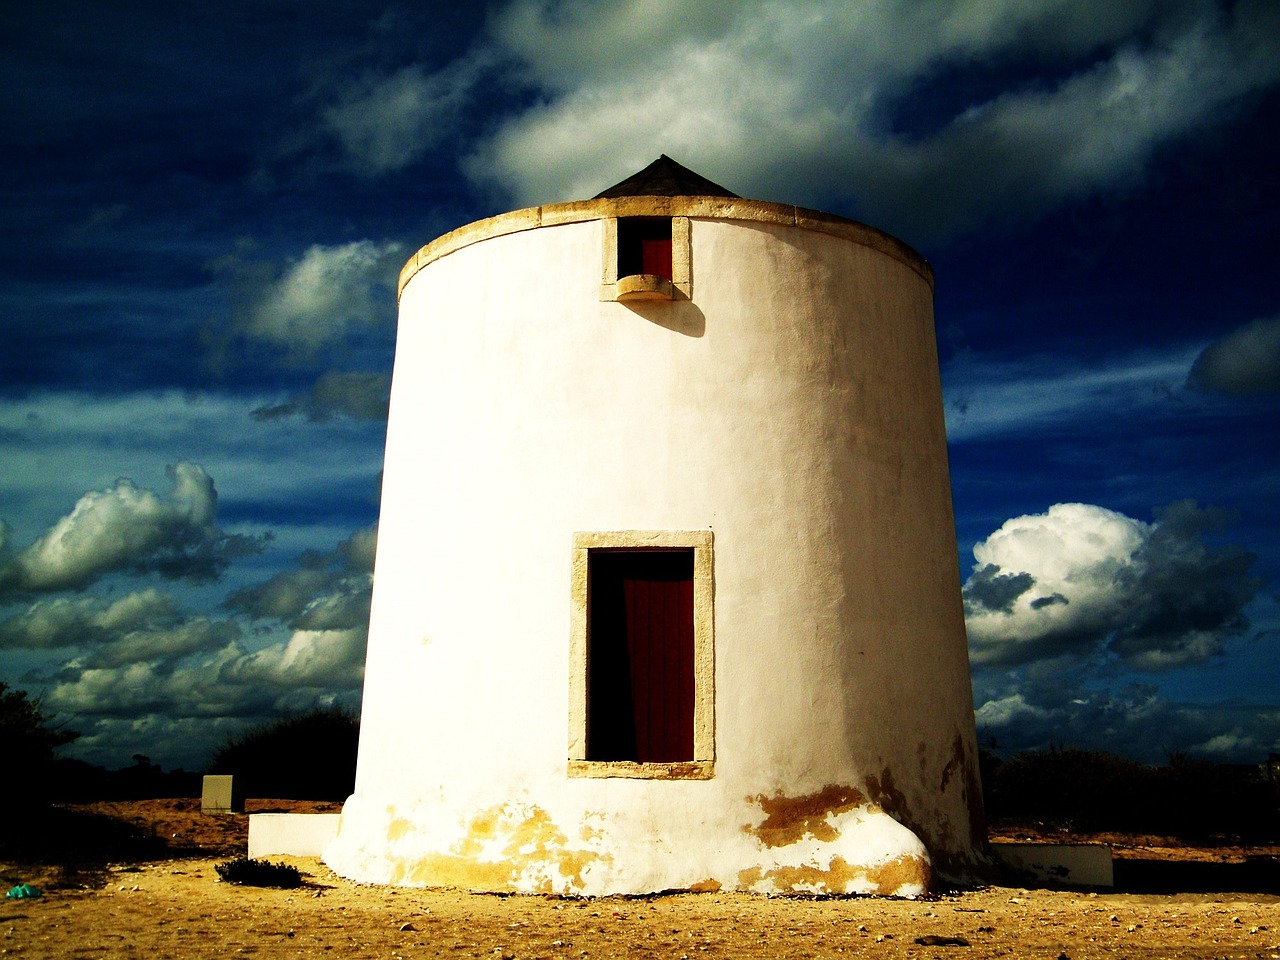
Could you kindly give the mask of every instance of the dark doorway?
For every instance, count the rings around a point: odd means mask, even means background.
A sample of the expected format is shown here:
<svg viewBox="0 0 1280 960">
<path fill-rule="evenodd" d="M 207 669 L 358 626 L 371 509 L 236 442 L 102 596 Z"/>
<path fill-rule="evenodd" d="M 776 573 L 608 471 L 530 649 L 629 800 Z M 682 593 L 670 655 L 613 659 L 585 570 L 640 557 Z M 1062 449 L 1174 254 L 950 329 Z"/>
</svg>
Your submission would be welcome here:
<svg viewBox="0 0 1280 960">
<path fill-rule="evenodd" d="M 623 218 L 618 221 L 617 249 L 618 253 L 618 276 L 649 275 L 661 277 L 669 280 L 673 278 L 672 259 L 672 222 L 670 218 Z"/>
<path fill-rule="evenodd" d="M 601 761 L 675 762 L 694 760 L 694 635 L 693 550 L 592 550 L 588 554 L 588 708 L 587 759 Z"/>
</svg>

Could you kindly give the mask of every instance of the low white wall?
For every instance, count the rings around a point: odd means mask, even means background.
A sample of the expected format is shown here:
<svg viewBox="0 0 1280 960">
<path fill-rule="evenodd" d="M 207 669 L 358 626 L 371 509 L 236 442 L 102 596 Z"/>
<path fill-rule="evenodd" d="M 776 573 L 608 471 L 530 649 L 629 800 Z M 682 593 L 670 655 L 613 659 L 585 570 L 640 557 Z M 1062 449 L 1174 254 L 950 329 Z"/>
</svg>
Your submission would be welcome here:
<svg viewBox="0 0 1280 960">
<path fill-rule="evenodd" d="M 273 855 L 320 857 L 338 833 L 341 814 L 252 814 L 249 818 L 248 857 L 252 859 Z"/>
<path fill-rule="evenodd" d="M 1114 887 L 1113 861 L 1111 846 L 1103 844 L 1048 844 L 1005 842 L 993 842 L 990 847 L 998 860 L 1017 875 L 1021 875 L 1032 881 L 1070 887 Z"/>
</svg>

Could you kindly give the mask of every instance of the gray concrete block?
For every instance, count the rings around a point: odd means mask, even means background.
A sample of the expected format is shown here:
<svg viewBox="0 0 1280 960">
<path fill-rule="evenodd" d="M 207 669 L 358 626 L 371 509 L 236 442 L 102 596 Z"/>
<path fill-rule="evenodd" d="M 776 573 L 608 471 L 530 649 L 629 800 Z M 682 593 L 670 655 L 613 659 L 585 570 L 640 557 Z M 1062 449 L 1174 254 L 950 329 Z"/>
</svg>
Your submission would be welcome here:
<svg viewBox="0 0 1280 960">
<path fill-rule="evenodd" d="M 244 799 L 232 775 L 205 775 L 203 779 L 201 803 L 201 812 L 207 814 L 217 814 L 240 813 L 244 812 Z"/>
</svg>

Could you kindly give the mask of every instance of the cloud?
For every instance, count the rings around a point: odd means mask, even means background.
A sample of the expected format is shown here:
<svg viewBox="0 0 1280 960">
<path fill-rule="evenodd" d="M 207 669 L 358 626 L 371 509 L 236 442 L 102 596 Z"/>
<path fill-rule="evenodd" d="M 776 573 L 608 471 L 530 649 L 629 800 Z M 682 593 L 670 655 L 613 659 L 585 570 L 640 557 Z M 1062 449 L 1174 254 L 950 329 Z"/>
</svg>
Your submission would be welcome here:
<svg viewBox="0 0 1280 960">
<path fill-rule="evenodd" d="M 48 708 L 86 734 L 67 753 L 97 762 L 117 763 L 135 749 L 131 738 L 144 728 L 149 739 L 147 753 L 171 765 L 199 763 L 196 750 L 209 750 L 244 725 L 322 705 L 358 707 L 367 638 L 368 609 L 376 527 L 356 531 L 328 552 L 304 551 L 296 569 L 279 574 L 259 586 L 234 592 L 225 605 L 235 613 L 259 621 L 252 630 L 236 618 L 220 620 L 185 614 L 170 597 L 152 588 L 111 600 L 95 597 L 54 598 L 37 602 L 0 622 L 0 648 L 61 650 L 65 659 L 49 673 L 25 678 L 43 688 Z M 187 743 L 165 731 L 198 730 Z M 191 726 L 198 719 L 220 731 L 216 738 L 202 726 Z"/>
<path fill-rule="evenodd" d="M 0 593 L 16 593 L 81 590 L 110 573 L 144 574 L 157 573 L 165 577 L 204 580 L 216 579 L 231 559 L 258 550 L 257 542 L 248 537 L 225 534 L 214 524 L 217 498 L 212 477 L 199 465 L 182 461 L 167 470 L 174 488 L 166 499 L 123 478 L 107 490 L 85 493 L 68 516 L 63 517 L 25 550 L 0 558 Z"/>
<path fill-rule="evenodd" d="M 68 664 L 74 669 L 119 668 L 146 662 L 168 673 L 180 659 L 195 653 L 223 648 L 241 638 L 241 628 L 229 621 L 217 621 L 202 617 L 185 618 L 171 597 L 151 588 L 110 601 L 97 597 L 59 598 L 37 601 L 25 610 L 0 621 L 0 649 L 79 650 L 79 654 Z"/>
<path fill-rule="evenodd" d="M 87 490 L 105 488 L 119 475 L 132 475 L 139 485 L 159 489 L 164 482 L 160 468 L 176 449 L 198 447 L 201 463 L 217 479 L 218 513 L 223 525 L 247 532 L 250 524 L 261 531 L 268 516 L 275 541 L 290 547 L 326 548 L 370 520 L 371 504 L 376 503 L 385 435 L 376 422 L 339 418 L 325 422 L 296 418 L 283 430 L 280 423 L 251 415 L 280 397 L 257 393 L 188 395 L 178 391 L 139 391 L 106 396 L 77 392 L 42 392 L 19 398 L 0 398 L 0 475 L 8 479 L 0 495 L 0 514 L 13 524 L 11 549 L 35 539 Z"/>
<path fill-rule="evenodd" d="M 388 416 L 390 377 L 388 373 L 352 373 L 329 372 L 322 375 L 308 392 L 295 396 L 284 403 L 256 408 L 252 414 L 255 419 L 270 420 L 300 415 L 314 422 L 326 422 L 337 416 L 343 416 L 358 420 L 386 420 Z"/>
<path fill-rule="evenodd" d="M 1224 528 L 1228 519 L 1225 512 L 1183 500 L 1158 511 L 1144 543 L 1135 555 L 1133 583 L 1128 587 L 1136 600 L 1132 611 L 1112 634 L 1109 648 L 1138 669 L 1157 670 L 1202 661 L 1219 654 L 1227 637 L 1244 633 L 1250 625 L 1244 611 L 1263 582 L 1249 574 L 1256 557 L 1237 545 L 1211 546 L 1205 542 L 1206 535 Z"/>
<path fill-rule="evenodd" d="M 148 588 L 110 602 L 100 597 L 56 598 L 37 601 L 21 612 L 0 621 L 0 647 L 47 649 L 101 645 L 122 634 L 140 629 L 171 625 L 179 620 L 179 612 L 171 596 Z"/>
<path fill-rule="evenodd" d="M 45 690 L 44 701 L 53 713 L 82 730 L 95 728 L 103 719 L 130 720 L 149 718 L 156 724 L 170 724 L 186 718 L 259 718 L 282 715 L 315 706 L 316 702 L 357 704 L 364 663 L 365 638 L 363 628 L 340 631 L 297 631 L 284 639 L 273 639 L 259 650 L 245 650 L 237 640 L 213 647 L 207 644 L 187 651 L 177 659 L 156 647 L 117 648 L 120 656 L 89 656 L 72 659 L 40 684 Z M 196 620 L 182 626 L 210 642 L 216 638 L 203 621 Z M 180 762 L 191 763 L 189 748 Z M 117 747 L 117 754 L 127 753 L 128 746 Z M 98 739 L 99 748 L 107 749 L 107 741 Z M 141 657 L 131 661 L 126 653 Z"/>
<path fill-rule="evenodd" d="M 377 525 L 362 529 L 337 545 L 332 552 L 305 552 L 296 568 L 276 575 L 260 585 L 235 591 L 225 602 L 224 606 L 257 619 L 277 619 L 293 631 L 286 643 L 273 645 L 224 664 L 219 673 L 220 682 L 239 684 L 264 684 L 284 688 L 309 687 L 349 688 L 358 685 L 362 677 L 367 637 Z"/>
<path fill-rule="evenodd" d="M 1259 394 L 1280 392 L 1280 316 L 1256 320 L 1236 330 L 1205 348 L 1194 361 L 1188 377 L 1188 385 L 1207 391 L 1229 394 Z"/>
<path fill-rule="evenodd" d="M 89 668 L 123 667 L 140 662 L 171 668 L 172 664 L 189 654 L 223 648 L 241 637 L 241 629 L 234 623 L 195 617 L 163 628 L 135 630 L 124 634 L 117 639 L 93 651 L 81 661 Z"/>
<path fill-rule="evenodd" d="M 1280 748 L 1280 710 L 1222 704 L 1180 703 L 1163 698 L 1150 688 L 1134 685 L 1118 691 L 1084 690 L 1060 679 L 1040 684 L 1026 684 L 1018 691 L 1007 690 L 977 700 L 975 716 L 980 741 L 993 741 L 1004 754 L 1064 745 L 1063 736 L 1069 730 L 1070 746 L 1114 752 L 1123 743 L 1123 755 L 1149 763 L 1165 763 L 1171 753 L 1186 753 L 1221 762 L 1252 763 Z"/>
<path fill-rule="evenodd" d="M 1203 537 L 1226 523 L 1222 513 L 1185 500 L 1161 510 L 1151 525 L 1101 507 L 1079 503 L 1054 505 L 1044 514 L 1015 517 L 973 548 L 977 563 L 963 590 L 971 655 L 975 664 L 1016 665 L 1062 657 L 1089 659 L 1108 651 L 1136 670 L 1162 670 L 1205 661 L 1221 653 L 1226 639 L 1249 628 L 1244 610 L 1261 584 L 1248 574 L 1255 557 L 1237 546 L 1209 546 Z"/>
<path fill-rule="evenodd" d="M 374 176 L 396 171 L 411 164 L 452 134 L 467 103 L 469 94 L 489 65 L 486 53 L 479 49 L 434 73 L 428 73 L 419 65 L 409 65 L 388 74 L 367 74 L 345 88 L 321 113 L 324 130 L 340 144 L 351 171 L 361 175 Z"/>
<path fill-rule="evenodd" d="M 1158 354 L 1148 351 L 1096 361 L 1053 355 L 1035 355 L 1012 360 L 995 359 L 961 351 L 942 371 L 948 403 L 946 411 L 948 440 L 953 443 L 989 438 L 1113 416 L 1116 409 L 1128 410 L 1131 416 L 1166 405 L 1178 396 L 1195 348 L 1174 347 Z"/>
<path fill-rule="evenodd" d="M 1135 35 L 1111 49 L 1098 63 L 1044 86 L 1010 89 L 959 113 L 934 136 L 908 142 L 886 142 L 881 157 L 889 173 L 884 194 L 873 197 L 868 210 L 928 235 L 944 235 L 992 220 L 1017 219 L 1051 210 L 1066 202 L 1136 182 L 1160 148 L 1217 123 L 1240 100 L 1275 83 L 1280 76 L 1280 47 L 1275 30 L 1258 35 L 1256 19 L 1270 15 L 1255 5 L 1242 5 L 1234 18 L 1216 14 L 1153 22 L 1155 36 L 1145 44 Z M 928 200 L 930 211 L 902 208 L 902 198 L 914 196 Z"/>
<path fill-rule="evenodd" d="M 311 687 L 329 689 L 358 686 L 362 678 L 367 638 L 367 628 L 363 626 L 339 630 L 296 630 L 284 645 L 275 645 L 240 658 L 225 665 L 218 675 L 219 682 L 237 685 L 259 685 L 269 688 Z"/>
<path fill-rule="evenodd" d="M 367 627 L 372 586 L 373 557 L 376 540 L 376 525 L 354 533 L 329 553 L 305 552 L 296 569 L 282 571 L 261 584 L 232 592 L 223 605 L 229 609 L 259 619 L 274 619 L 300 630 L 342 630 Z"/>
<path fill-rule="evenodd" d="M 665 152 L 744 195 L 829 206 L 852 203 L 871 221 L 915 237 L 944 237 L 996 218 L 1032 218 L 1074 198 L 1132 183 L 1160 148 L 1215 124 L 1241 102 L 1280 79 L 1280 35 L 1273 6 L 1261 0 L 1239 4 L 1228 12 L 1204 3 L 990 3 L 974 0 L 938 7 L 905 2 L 745 3 L 718 8 L 660 3 L 519 0 L 493 17 L 492 44 L 537 94 L 528 108 L 515 112 L 472 151 L 465 165 L 475 181 L 508 190 L 520 206 L 588 197 Z M 1005 63 L 1033 67 L 1034 78 L 979 92 L 973 100 L 958 101 L 947 82 L 954 71 Z M 929 126 L 914 130 L 921 113 L 939 115 Z"/>
<path fill-rule="evenodd" d="M 233 337 L 239 337 L 250 343 L 272 347 L 294 363 L 312 362 L 323 349 L 340 343 L 353 336 L 390 327 L 395 305 L 394 289 L 399 270 L 407 256 L 405 245 L 394 241 L 377 242 L 366 239 L 333 246 L 314 245 L 280 269 L 237 252 L 214 260 L 210 267 L 223 279 L 234 301 L 231 327 L 208 327 L 205 338 L 215 355 L 225 354 Z"/>
<path fill-rule="evenodd" d="M 213 682 L 219 668 L 241 654 L 233 644 L 174 666 L 147 660 L 115 664 L 91 665 L 79 659 L 70 660 L 56 673 L 45 697 L 52 710 L 78 724 L 85 718 L 108 717 L 130 718 L 151 714 L 170 717 L 215 716 L 237 716 L 261 711 L 271 701 L 267 692 L 228 688 Z"/>
</svg>

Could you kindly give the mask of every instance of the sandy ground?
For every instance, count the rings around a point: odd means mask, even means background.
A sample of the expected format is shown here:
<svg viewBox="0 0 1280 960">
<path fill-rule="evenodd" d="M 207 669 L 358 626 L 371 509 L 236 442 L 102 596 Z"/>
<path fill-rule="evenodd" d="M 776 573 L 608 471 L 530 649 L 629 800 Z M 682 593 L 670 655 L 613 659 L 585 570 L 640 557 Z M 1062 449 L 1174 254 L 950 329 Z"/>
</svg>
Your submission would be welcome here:
<svg viewBox="0 0 1280 960">
<path fill-rule="evenodd" d="M 178 800 L 95 806 L 95 810 L 166 839 L 173 853 L 141 861 L 60 865 L 0 862 L 5 889 L 21 881 L 43 886 L 43 897 L 0 902 L 0 954 L 29 958 L 118 957 L 224 958 L 237 956 L 377 958 L 419 957 L 584 958 L 625 957 L 715 958 L 939 957 L 952 958 L 1234 957 L 1280 959 L 1280 900 L 1274 848 L 1180 847 L 1152 838 L 1116 838 L 1117 881 L 1134 892 L 1090 892 L 994 887 L 911 901 L 869 898 L 796 899 L 734 894 L 697 894 L 585 900 L 482 895 L 453 890 L 420 891 L 363 886 L 338 878 L 317 860 L 282 858 L 308 874 L 305 886 L 292 890 L 243 887 L 219 881 L 214 864 L 245 850 L 246 816 L 201 817 L 197 801 Z M 334 809 L 260 801 L 249 810 Z"/>
</svg>

